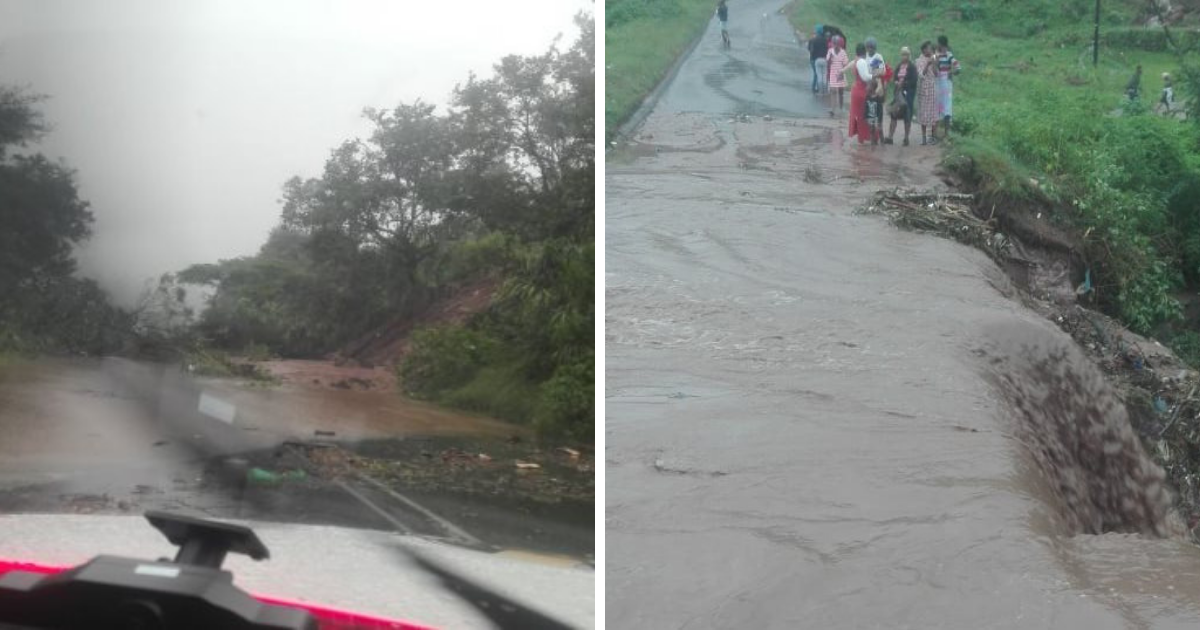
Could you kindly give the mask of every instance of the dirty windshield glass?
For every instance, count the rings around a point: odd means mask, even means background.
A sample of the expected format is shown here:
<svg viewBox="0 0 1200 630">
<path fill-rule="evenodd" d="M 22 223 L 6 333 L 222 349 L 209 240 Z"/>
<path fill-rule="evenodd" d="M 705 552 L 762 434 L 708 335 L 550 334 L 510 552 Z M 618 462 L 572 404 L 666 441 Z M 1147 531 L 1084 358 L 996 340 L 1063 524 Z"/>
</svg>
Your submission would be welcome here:
<svg viewBox="0 0 1200 630">
<path fill-rule="evenodd" d="M 434 624 L 458 625 L 443 594 L 420 599 L 434 581 L 414 582 L 400 598 L 386 588 L 406 572 L 390 541 L 422 543 L 518 600 L 581 626 L 592 623 L 594 452 L 594 28 L 591 1 L 525 0 L 504 3 L 314 2 L 113 2 L 88 4 L 2 0 L 0 21 L 0 557 L 70 566 L 103 552 L 165 556 L 170 546 L 140 516 L 151 509 L 251 524 L 273 554 L 240 583 L 252 590 Z"/>
</svg>

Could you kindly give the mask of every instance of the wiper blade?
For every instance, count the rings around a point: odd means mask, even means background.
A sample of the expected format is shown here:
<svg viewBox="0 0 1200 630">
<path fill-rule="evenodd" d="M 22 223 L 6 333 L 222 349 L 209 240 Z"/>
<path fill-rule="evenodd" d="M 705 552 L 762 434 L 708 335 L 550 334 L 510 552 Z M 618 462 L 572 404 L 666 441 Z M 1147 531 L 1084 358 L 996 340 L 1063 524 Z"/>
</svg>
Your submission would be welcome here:
<svg viewBox="0 0 1200 630">
<path fill-rule="evenodd" d="M 446 587 L 479 611 L 490 620 L 501 630 L 573 630 L 572 627 L 515 602 L 447 569 L 410 549 L 405 549 L 406 553 L 422 568 L 439 578 Z"/>
</svg>

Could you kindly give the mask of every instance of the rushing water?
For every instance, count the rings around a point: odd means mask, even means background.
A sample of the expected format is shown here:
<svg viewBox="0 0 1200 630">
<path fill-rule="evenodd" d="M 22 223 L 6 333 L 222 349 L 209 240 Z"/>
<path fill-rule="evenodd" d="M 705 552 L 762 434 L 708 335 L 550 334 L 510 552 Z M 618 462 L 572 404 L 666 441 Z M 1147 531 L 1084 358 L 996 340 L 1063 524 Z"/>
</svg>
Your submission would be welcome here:
<svg viewBox="0 0 1200 630">
<path fill-rule="evenodd" d="M 935 185 L 936 151 L 920 147 L 859 147 L 843 141 L 844 119 L 832 120 L 807 92 L 807 66 L 794 42 L 775 1 L 738 4 L 743 21 L 732 21 L 734 49 L 721 52 L 712 28 L 631 144 L 611 156 L 606 177 L 607 623 L 614 627 L 697 628 L 753 627 L 876 628 L 1183 628 L 1200 623 L 1200 550 L 1174 534 L 1161 473 L 1143 456 L 1117 399 L 1066 336 L 1015 301 L 1005 276 L 982 253 L 942 239 L 897 231 L 878 219 L 851 215 L 874 189 L 902 184 Z M 762 93 L 772 117 L 735 118 L 752 109 L 758 77 L 771 83 Z"/>
<path fill-rule="evenodd" d="M 988 329 L 988 344 L 978 352 L 986 362 L 985 376 L 1002 396 L 1013 421 L 1012 433 L 1039 471 L 1053 497 L 1049 503 L 1058 511 L 1061 531 L 1068 534 L 1137 533 L 1160 537 L 1184 535 L 1182 525 L 1171 511 L 1171 495 L 1165 485 L 1165 472 L 1147 456 L 1139 439 L 1132 428 L 1124 406 L 1096 366 L 1082 354 L 1068 337 L 1010 325 Z"/>
</svg>

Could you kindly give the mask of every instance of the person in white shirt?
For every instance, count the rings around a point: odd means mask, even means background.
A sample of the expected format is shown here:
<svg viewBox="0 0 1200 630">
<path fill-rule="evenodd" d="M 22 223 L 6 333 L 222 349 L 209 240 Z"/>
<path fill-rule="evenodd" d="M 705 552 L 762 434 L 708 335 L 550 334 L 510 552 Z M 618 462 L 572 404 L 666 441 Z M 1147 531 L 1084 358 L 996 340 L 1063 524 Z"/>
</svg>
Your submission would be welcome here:
<svg viewBox="0 0 1200 630">
<path fill-rule="evenodd" d="M 868 68 L 874 68 L 873 76 L 879 76 L 884 74 L 886 66 L 882 55 L 877 52 L 877 40 L 873 37 L 867 37 L 864 42 L 867 50 L 866 60 L 868 63 Z"/>
</svg>

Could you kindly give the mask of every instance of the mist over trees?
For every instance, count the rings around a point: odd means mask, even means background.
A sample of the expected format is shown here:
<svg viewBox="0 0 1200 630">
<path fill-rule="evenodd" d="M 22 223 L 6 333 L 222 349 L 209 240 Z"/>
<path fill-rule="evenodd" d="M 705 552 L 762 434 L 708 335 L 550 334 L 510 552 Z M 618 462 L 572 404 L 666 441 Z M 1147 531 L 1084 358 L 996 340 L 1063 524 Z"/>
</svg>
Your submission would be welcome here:
<svg viewBox="0 0 1200 630">
<path fill-rule="evenodd" d="M 79 198 L 74 172 L 62 163 L 24 149 L 49 130 L 37 106 L 43 97 L 16 86 L 0 86 L 0 351 L 50 351 L 88 353 L 110 352 L 120 346 L 130 317 L 109 304 L 105 294 L 94 281 L 76 277 L 75 247 L 89 236 L 93 219 L 87 202 Z"/>
<path fill-rule="evenodd" d="M 445 109 L 422 101 L 363 111 L 372 128 L 367 137 L 348 139 L 333 149 L 319 177 L 293 177 L 282 184 L 280 220 L 256 255 L 195 265 L 152 281 L 137 306 L 127 312 L 113 307 L 95 282 L 77 277 L 74 249 L 89 236 L 93 218 L 68 166 L 26 149 L 48 129 L 38 109 L 39 96 L 13 86 L 0 89 L 0 351 L 122 353 L 162 359 L 215 349 L 234 353 L 322 359 L 389 322 L 416 317 L 463 286 L 482 282 L 497 288 L 490 306 L 465 322 L 415 331 L 399 372 L 405 391 L 415 396 L 536 426 L 542 434 L 591 442 L 594 410 L 595 39 L 591 17 L 577 17 L 581 36 L 564 50 L 557 43 L 541 55 L 504 57 L 487 77 L 470 76 L 456 87 Z M 199 295 L 206 296 L 203 308 L 193 309 Z"/>
<path fill-rule="evenodd" d="M 258 345 L 287 357 L 320 357 L 398 317 L 415 316 L 462 283 L 489 277 L 502 284 L 491 307 L 464 325 L 420 331 L 400 372 L 407 391 L 415 395 L 517 421 L 535 421 L 543 431 L 591 440 L 594 408 L 594 27 L 589 17 L 577 18 L 582 35 L 566 51 L 553 47 L 541 55 L 505 57 L 488 77 L 471 76 L 455 90 L 445 111 L 421 101 L 363 113 L 373 126 L 369 137 L 348 140 L 332 150 L 320 177 L 294 177 L 283 184 L 281 220 L 257 255 L 186 268 L 169 281 L 211 287 L 213 293 L 195 329 L 209 343 L 232 350 Z"/>
</svg>

